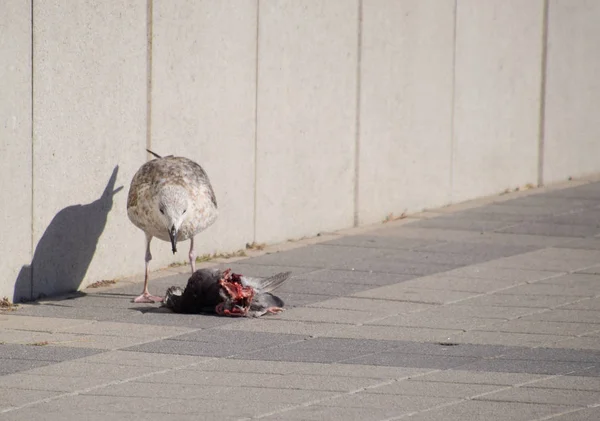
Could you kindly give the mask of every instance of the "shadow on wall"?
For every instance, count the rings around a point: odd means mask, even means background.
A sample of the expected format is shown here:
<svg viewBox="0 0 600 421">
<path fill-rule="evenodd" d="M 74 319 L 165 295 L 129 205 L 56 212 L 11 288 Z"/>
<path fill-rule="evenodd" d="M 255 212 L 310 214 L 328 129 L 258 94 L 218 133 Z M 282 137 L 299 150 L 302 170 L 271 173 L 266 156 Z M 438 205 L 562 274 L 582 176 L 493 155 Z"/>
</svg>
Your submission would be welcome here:
<svg viewBox="0 0 600 421">
<path fill-rule="evenodd" d="M 39 241 L 35 251 L 31 265 L 26 265 L 22 267 L 15 284 L 13 302 L 29 301 L 47 296 L 74 291 L 80 287 L 94 255 L 98 241 L 105 227 L 108 215 L 113 205 L 113 196 L 124 187 L 114 188 L 119 167 L 116 166 L 100 198 L 91 203 L 83 205 L 75 205 L 64 208 L 55 216 Z"/>
</svg>

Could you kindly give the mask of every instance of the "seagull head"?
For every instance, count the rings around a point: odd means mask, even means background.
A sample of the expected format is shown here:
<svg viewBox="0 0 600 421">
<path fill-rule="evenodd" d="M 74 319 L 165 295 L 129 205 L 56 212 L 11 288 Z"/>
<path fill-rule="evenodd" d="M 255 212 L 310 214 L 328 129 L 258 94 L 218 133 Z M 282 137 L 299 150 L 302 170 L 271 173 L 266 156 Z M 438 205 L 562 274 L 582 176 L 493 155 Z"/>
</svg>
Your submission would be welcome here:
<svg viewBox="0 0 600 421">
<path fill-rule="evenodd" d="M 158 197 L 158 210 L 160 217 L 164 224 L 168 232 L 172 247 L 173 254 L 177 251 L 177 240 L 179 229 L 187 217 L 187 212 L 189 205 L 189 201 L 188 196 L 184 188 L 179 186 L 167 186 L 161 190 L 161 192 Z"/>
</svg>

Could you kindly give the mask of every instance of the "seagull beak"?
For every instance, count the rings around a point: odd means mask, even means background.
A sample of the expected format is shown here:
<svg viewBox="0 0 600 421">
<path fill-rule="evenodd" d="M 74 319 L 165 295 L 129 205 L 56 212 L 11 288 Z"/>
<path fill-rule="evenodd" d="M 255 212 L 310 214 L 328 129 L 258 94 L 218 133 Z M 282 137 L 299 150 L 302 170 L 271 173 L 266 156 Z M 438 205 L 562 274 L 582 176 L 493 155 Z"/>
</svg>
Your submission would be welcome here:
<svg viewBox="0 0 600 421">
<path fill-rule="evenodd" d="M 170 242 L 171 240 L 173 254 L 175 254 L 177 250 L 176 246 L 177 242 L 177 232 L 174 225 L 173 225 L 169 231 Z"/>
</svg>

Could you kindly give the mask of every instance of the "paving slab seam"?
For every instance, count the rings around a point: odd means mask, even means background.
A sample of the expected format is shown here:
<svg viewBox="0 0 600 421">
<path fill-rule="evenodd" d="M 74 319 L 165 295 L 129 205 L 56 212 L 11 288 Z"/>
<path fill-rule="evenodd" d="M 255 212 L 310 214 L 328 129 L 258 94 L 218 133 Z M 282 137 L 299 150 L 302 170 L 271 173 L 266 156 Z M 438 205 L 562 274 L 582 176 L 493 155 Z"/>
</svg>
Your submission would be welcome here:
<svg viewBox="0 0 600 421">
<path fill-rule="evenodd" d="M 384 301 L 407 302 L 425 304 L 429 304 L 439 306 L 438 308 L 447 307 L 450 305 L 480 297 L 490 295 L 520 286 L 540 281 L 539 280 L 532 282 L 524 282 L 495 290 L 466 297 L 443 303 L 438 303 L 423 301 L 397 300 L 386 300 Z M 414 311 L 406 313 L 396 313 L 368 320 L 354 325 L 361 326 L 365 324 L 371 324 L 375 322 L 398 316 L 404 314 L 412 314 L 430 311 L 429 307 L 424 309 L 418 309 Z M 563 276 L 568 273 L 560 273 L 546 278 L 540 279 L 543 280 Z M 561 305 L 568 305 L 576 303 L 581 300 L 578 300 Z M 433 291 L 439 291 L 439 290 L 424 288 L 418 288 L 421 289 L 427 289 Z M 530 314 L 537 314 L 539 311 L 534 311 Z M 589 298 L 587 297 L 581 299 L 584 300 Z M 372 288 L 371 290 L 374 290 L 378 288 Z M 552 308 L 542 310 L 551 310 Z M 415 278 L 417 282 L 419 278 Z M 365 290 L 364 292 L 368 292 L 369 290 Z M 506 320 L 514 320 L 510 318 Z M 376 298 L 368 298 L 371 299 L 378 299 Z"/>
<path fill-rule="evenodd" d="M 565 415 L 572 414 L 582 411 L 586 409 L 595 408 L 600 407 L 600 404 L 594 404 L 592 405 L 588 405 L 584 407 L 579 407 L 574 409 L 559 413 L 553 414 L 540 418 L 531 421 L 542 421 L 551 420 L 551 419 Z"/>
<path fill-rule="evenodd" d="M 388 380 L 372 385 L 359 388 L 333 396 L 328 397 L 305 402 L 270 412 L 259 414 L 252 417 L 239 418 L 237 421 L 244 421 L 263 418 L 288 412 L 296 409 L 308 407 L 324 402 L 326 402 L 348 396 L 354 395 L 361 392 L 393 384 L 405 380 L 433 374 L 442 371 L 441 368 L 417 374 L 413 374 Z"/>
<path fill-rule="evenodd" d="M 90 392 L 107 387 L 132 382 L 152 376 L 186 369 L 202 365 L 211 361 L 223 358 L 233 358 L 236 356 L 242 354 L 234 354 L 224 357 L 207 357 L 207 359 L 200 361 L 175 367 L 154 371 L 137 376 L 130 377 L 130 378 L 112 381 L 86 388 L 31 402 L 20 406 L 0 409 L 0 414 L 10 412 L 32 406 L 57 400 Z M 75 361 L 87 357 L 83 357 L 69 361 Z M 301 342 L 305 340 L 301 340 L 299 341 L 293 341 L 289 343 Z M 264 349 L 269 348 L 273 348 L 271 347 L 265 347 Z"/>
<path fill-rule="evenodd" d="M 404 418 L 438 409 L 444 408 L 466 402 L 476 400 L 482 397 L 508 390 L 516 389 L 543 381 L 545 381 L 566 376 L 575 373 L 575 371 L 546 377 L 503 387 L 501 387 L 495 390 L 471 396 L 472 397 L 463 398 L 450 402 L 438 405 L 418 411 L 415 411 L 397 416 L 388 418 L 380 421 L 396 421 Z M 578 409 L 585 409 L 585 407 L 579 406 Z M 513 401 L 508 401 L 512 403 Z"/>
</svg>

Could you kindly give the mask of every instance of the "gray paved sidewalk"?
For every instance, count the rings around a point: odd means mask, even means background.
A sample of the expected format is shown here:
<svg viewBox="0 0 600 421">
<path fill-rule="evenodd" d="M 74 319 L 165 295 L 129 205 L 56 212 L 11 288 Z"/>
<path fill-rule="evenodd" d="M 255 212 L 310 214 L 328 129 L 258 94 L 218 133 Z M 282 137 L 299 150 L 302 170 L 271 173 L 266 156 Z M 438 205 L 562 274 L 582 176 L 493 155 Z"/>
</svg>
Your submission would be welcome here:
<svg viewBox="0 0 600 421">
<path fill-rule="evenodd" d="M 0 312 L 0 420 L 22 421 L 37 420 L 220 420 L 255 419 L 278 420 L 515 420 L 596 421 L 600 419 L 600 183 L 584 183 L 575 187 L 500 197 L 481 206 L 461 205 L 366 229 L 352 230 L 359 234 L 334 233 L 304 242 L 312 245 L 285 244 L 276 252 L 220 265 L 248 275 L 261 276 L 292 269 L 294 278 L 279 291 L 289 309 L 280 315 L 248 320 L 172 314 L 154 306 L 130 303 L 141 285 L 124 281 L 111 288 L 88 289 L 81 294 L 21 306 L 17 311 Z M 185 285 L 188 275 L 184 266 L 154 274 L 152 286 L 156 294 L 173 284 Z"/>
</svg>

